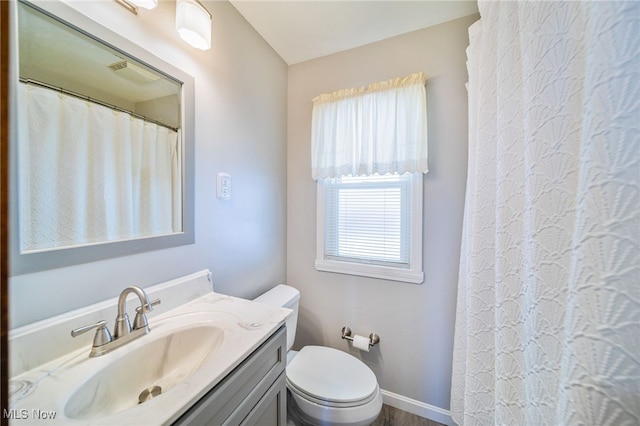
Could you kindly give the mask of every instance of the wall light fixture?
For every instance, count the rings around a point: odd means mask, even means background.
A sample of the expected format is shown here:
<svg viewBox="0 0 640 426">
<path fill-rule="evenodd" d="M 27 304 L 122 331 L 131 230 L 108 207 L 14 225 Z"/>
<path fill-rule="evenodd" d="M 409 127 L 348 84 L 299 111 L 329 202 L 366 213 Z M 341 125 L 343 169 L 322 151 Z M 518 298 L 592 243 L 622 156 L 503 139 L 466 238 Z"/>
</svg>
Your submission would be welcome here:
<svg viewBox="0 0 640 426">
<path fill-rule="evenodd" d="M 176 5 L 176 28 L 182 39 L 192 46 L 201 50 L 210 50 L 211 43 L 212 16 L 198 0 L 177 0 Z"/>
<path fill-rule="evenodd" d="M 147 9 L 154 9 L 158 4 L 158 0 L 126 0 L 130 3 L 138 7 L 144 8 Z"/>
<path fill-rule="evenodd" d="M 197 0 L 176 0 L 176 29 L 183 40 L 190 44 L 193 47 L 202 50 L 208 50 L 211 46 L 212 16 L 202 4 Z M 155 8 L 158 4 L 158 0 L 114 0 L 131 12 L 137 15 L 138 7 L 149 9 Z"/>
</svg>

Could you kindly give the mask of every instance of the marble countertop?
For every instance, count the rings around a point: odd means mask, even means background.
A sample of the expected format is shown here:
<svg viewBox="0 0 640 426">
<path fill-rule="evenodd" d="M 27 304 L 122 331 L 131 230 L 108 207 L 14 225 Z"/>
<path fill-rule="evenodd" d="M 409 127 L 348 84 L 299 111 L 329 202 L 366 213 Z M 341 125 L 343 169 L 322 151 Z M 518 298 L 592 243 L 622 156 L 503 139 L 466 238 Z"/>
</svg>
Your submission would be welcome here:
<svg viewBox="0 0 640 426">
<path fill-rule="evenodd" d="M 210 293 L 155 317 L 150 312 L 149 319 L 150 333 L 105 355 L 94 358 L 89 357 L 90 346 L 77 350 L 11 378 L 9 382 L 10 400 L 10 410 L 5 414 L 13 425 L 46 424 L 72 424 L 119 425 L 170 424 L 209 391 L 258 347 L 283 324 L 290 310 L 214 293 Z M 111 401 L 109 383 L 102 383 L 98 380 L 90 380 L 97 372 L 146 345 L 153 339 L 159 339 L 176 331 L 191 327 L 195 324 L 212 325 L 223 331 L 223 340 L 216 353 L 212 356 L 193 374 L 147 402 L 121 410 L 110 407 Z M 77 418 L 67 404 L 76 389 L 90 382 L 97 385 L 85 386 L 84 400 L 101 399 L 105 415 Z M 139 387 L 140 383 L 130 383 L 134 387 Z"/>
</svg>

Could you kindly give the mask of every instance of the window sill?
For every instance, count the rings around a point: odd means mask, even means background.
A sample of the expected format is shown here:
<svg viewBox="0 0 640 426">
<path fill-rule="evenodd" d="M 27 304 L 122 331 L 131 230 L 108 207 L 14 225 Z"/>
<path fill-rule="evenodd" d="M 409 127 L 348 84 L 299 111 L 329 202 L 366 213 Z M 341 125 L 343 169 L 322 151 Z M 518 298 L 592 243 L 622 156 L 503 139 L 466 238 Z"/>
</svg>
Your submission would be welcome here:
<svg viewBox="0 0 640 426">
<path fill-rule="evenodd" d="M 328 260 L 316 260 L 315 266 L 318 271 L 330 272 L 369 277 L 417 284 L 421 284 L 424 280 L 424 273 L 421 271 L 394 268 L 376 265 L 371 265 L 355 263 L 351 263 Z"/>
</svg>

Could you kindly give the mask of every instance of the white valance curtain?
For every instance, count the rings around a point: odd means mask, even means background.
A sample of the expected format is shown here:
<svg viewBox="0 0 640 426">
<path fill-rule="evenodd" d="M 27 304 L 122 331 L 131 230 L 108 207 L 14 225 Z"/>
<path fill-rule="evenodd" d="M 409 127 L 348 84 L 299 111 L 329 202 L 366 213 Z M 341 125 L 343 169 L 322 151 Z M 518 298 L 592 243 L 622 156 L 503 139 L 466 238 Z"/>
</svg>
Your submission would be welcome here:
<svg viewBox="0 0 640 426">
<path fill-rule="evenodd" d="M 526 2 L 480 1 L 481 19 L 469 29 L 469 164 L 459 276 L 451 400 L 452 418 L 460 425 L 640 425 L 640 124 L 639 119 L 640 79 L 640 2 Z"/>
<path fill-rule="evenodd" d="M 409 76 L 371 84 L 367 88 L 347 89 L 320 95 L 313 99 L 312 126 L 312 179 L 337 177 L 350 175 L 357 176 L 379 174 L 412 172 L 427 173 L 428 169 L 427 131 L 426 74 L 418 73 Z"/>
<path fill-rule="evenodd" d="M 20 246 L 22 251 L 34 251 L 52 248 L 173 233 L 182 230 L 181 174 L 181 153 L 179 132 L 135 118 L 128 114 L 52 90 L 20 82 L 18 89 L 19 125 L 19 164 Z"/>
</svg>

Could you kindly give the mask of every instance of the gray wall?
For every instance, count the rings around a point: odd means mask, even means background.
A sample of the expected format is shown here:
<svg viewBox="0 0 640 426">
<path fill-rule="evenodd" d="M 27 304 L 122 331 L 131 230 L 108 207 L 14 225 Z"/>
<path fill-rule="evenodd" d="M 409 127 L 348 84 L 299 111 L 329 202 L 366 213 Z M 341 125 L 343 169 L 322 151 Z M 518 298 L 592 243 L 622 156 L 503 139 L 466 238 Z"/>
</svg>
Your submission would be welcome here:
<svg viewBox="0 0 640 426">
<path fill-rule="evenodd" d="M 196 244 L 36 273 L 10 277 L 10 322 L 12 328 L 116 296 L 125 287 L 131 285 L 149 286 L 205 268 L 212 269 L 216 292 L 252 298 L 277 283 L 286 281 L 286 116 L 287 66 L 228 2 L 204 2 L 213 15 L 212 49 L 204 52 L 192 48 L 180 39 L 175 29 L 175 2 L 161 2 L 155 10 L 140 10 L 136 17 L 113 1 L 69 2 L 79 11 L 195 77 L 196 104 L 195 131 L 196 159 L 195 200 Z M 215 198 L 216 173 L 222 171 L 232 174 L 232 200 L 222 201 Z"/>
<path fill-rule="evenodd" d="M 467 159 L 467 106 L 465 52 L 468 42 L 467 27 L 479 17 L 475 15 L 288 67 L 288 176 L 287 271 L 288 283 L 302 291 L 296 347 L 312 344 L 321 344 L 348 351 L 362 359 L 373 369 L 383 389 L 440 408 L 449 409 L 449 400 L 455 305 Z M 311 178 L 310 153 L 311 99 L 319 94 L 419 72 L 425 71 L 429 77 L 427 85 L 430 169 L 424 180 L 424 260 L 425 282 L 419 285 L 316 271 L 314 265 L 316 250 L 316 184 Z M 357 334 L 379 333 L 382 342 L 368 353 L 359 353 L 340 338 L 340 330 L 346 324 Z"/>
</svg>

